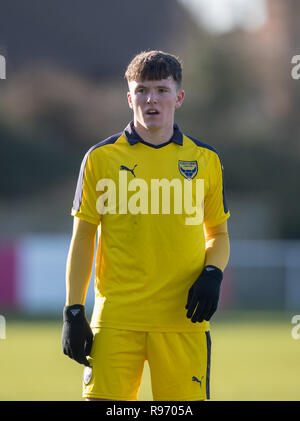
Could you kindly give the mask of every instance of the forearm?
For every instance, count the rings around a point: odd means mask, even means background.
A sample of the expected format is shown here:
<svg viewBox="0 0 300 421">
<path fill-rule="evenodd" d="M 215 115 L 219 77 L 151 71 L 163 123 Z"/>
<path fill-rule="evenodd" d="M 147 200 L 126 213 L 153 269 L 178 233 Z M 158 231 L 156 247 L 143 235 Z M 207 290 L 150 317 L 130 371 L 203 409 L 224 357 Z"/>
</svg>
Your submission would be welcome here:
<svg viewBox="0 0 300 421">
<path fill-rule="evenodd" d="M 72 238 L 68 255 L 66 267 L 66 305 L 80 304 L 84 305 L 87 291 L 92 271 L 95 246 L 95 240 L 97 229 L 97 227 L 75 218 Z"/>
<path fill-rule="evenodd" d="M 226 267 L 229 259 L 230 253 L 230 246 L 229 237 L 227 229 L 227 224 L 224 223 L 217 227 L 212 228 L 209 230 L 207 230 L 206 237 L 206 251 L 205 266 L 210 265 L 216 266 L 223 271 Z"/>
</svg>

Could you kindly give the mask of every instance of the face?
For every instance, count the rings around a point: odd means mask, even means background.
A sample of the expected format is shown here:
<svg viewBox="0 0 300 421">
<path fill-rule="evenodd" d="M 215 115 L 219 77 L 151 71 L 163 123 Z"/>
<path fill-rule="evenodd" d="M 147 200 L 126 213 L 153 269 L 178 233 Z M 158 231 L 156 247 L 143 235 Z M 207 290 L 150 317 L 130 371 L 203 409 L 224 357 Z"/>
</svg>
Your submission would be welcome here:
<svg viewBox="0 0 300 421">
<path fill-rule="evenodd" d="M 157 80 L 135 81 L 129 82 L 129 91 L 127 95 L 129 106 L 133 111 L 134 115 L 134 123 L 136 127 L 140 125 L 149 130 L 155 130 L 173 126 L 174 122 L 174 116 L 175 110 L 181 106 L 184 96 L 184 90 L 178 90 L 177 84 L 171 75 L 168 79 Z"/>
</svg>

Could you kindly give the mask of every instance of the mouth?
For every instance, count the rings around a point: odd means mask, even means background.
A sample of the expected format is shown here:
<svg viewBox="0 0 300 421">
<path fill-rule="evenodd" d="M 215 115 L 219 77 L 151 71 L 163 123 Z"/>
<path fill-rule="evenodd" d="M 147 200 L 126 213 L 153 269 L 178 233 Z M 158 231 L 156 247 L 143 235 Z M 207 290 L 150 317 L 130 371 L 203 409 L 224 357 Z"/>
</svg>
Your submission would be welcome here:
<svg viewBox="0 0 300 421">
<path fill-rule="evenodd" d="M 149 109 L 146 111 L 146 115 L 153 116 L 159 115 L 159 112 L 155 109 Z"/>
</svg>

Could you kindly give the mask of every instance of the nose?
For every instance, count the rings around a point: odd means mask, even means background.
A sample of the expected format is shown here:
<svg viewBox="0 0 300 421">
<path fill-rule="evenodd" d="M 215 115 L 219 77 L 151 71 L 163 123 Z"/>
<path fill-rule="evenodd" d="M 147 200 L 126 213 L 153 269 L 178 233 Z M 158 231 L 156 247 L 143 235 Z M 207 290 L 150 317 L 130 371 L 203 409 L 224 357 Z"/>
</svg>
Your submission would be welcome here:
<svg viewBox="0 0 300 421">
<path fill-rule="evenodd" d="M 149 104 L 151 103 L 155 104 L 157 103 L 157 99 L 155 94 L 154 92 L 150 92 L 148 95 L 147 99 L 147 103 Z"/>
</svg>

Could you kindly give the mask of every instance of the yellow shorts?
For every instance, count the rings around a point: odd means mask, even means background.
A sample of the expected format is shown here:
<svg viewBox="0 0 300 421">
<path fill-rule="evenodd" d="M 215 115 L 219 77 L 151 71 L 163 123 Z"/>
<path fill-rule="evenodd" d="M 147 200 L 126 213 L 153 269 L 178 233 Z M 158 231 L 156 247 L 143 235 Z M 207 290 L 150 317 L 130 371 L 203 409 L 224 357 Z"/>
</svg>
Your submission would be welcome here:
<svg viewBox="0 0 300 421">
<path fill-rule="evenodd" d="M 83 385 L 83 398 L 97 398 L 115 400 L 137 400 L 145 361 L 147 360 L 150 368 L 152 392 L 154 401 L 188 401 L 209 399 L 210 360 L 211 350 L 211 340 L 209 331 L 197 332 L 182 332 L 178 333 L 170 332 L 144 332 L 105 328 L 95 328 L 93 346 L 89 360 L 91 368 L 84 368 Z"/>
</svg>

